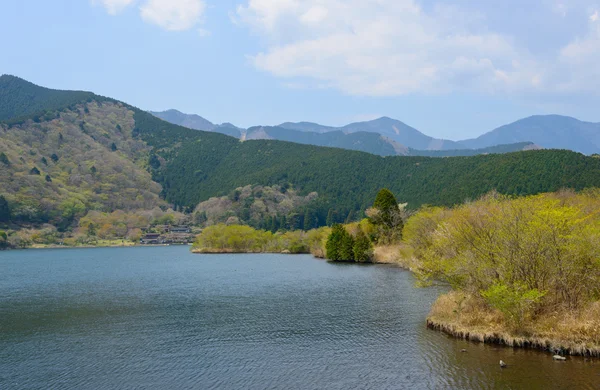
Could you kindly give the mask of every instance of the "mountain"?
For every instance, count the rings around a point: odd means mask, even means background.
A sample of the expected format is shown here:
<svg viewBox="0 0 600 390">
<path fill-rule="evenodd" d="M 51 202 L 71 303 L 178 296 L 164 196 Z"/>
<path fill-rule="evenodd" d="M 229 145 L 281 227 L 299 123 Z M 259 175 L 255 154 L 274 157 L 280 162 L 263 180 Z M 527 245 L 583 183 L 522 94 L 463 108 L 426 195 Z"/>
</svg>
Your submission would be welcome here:
<svg viewBox="0 0 600 390">
<path fill-rule="evenodd" d="M 239 138 L 241 137 L 243 130 L 230 123 L 224 123 L 220 125 L 216 125 L 201 116 L 193 114 L 186 114 L 174 109 L 170 109 L 170 110 L 159 112 L 148 111 L 153 115 L 170 123 L 196 130 L 212 131 Z"/>
<path fill-rule="evenodd" d="M 455 142 L 446 140 L 432 138 L 424 134 L 400 121 L 386 117 L 383 117 L 375 120 L 353 123 L 338 128 L 319 125 L 314 123 L 307 122 L 291 123 L 290 121 L 278 126 L 291 130 L 308 131 L 322 133 L 334 131 L 343 131 L 344 133 L 367 132 L 376 133 L 386 137 L 406 147 L 419 150 L 436 150 L 465 149 L 461 147 Z"/>
<path fill-rule="evenodd" d="M 169 110 L 158 112 L 148 111 L 152 114 L 168 122 L 193 129 L 197 130 L 201 130 L 210 131 L 214 130 L 216 126 L 212 123 L 206 119 L 198 115 L 192 114 L 185 114 L 177 110 L 169 109 Z"/>
<path fill-rule="evenodd" d="M 294 130 L 306 132 L 324 133 L 333 131 L 340 130 L 339 128 L 328 126 L 324 126 L 316 123 L 308 122 L 286 122 L 276 126 L 278 127 L 290 130 Z"/>
<path fill-rule="evenodd" d="M 256 140 L 261 139 L 286 141 L 309 145 L 333 147 L 366 152 L 382 156 L 423 156 L 440 157 L 463 156 L 472 156 L 480 154 L 505 153 L 527 150 L 540 149 L 535 145 L 529 142 L 501 145 L 480 149 L 432 150 L 420 150 L 408 148 L 389 138 L 377 133 L 363 131 L 351 133 L 346 133 L 340 130 L 330 131 L 322 133 L 294 130 L 279 127 L 259 126 L 250 128 L 245 132 L 244 140 Z"/>
<path fill-rule="evenodd" d="M 382 156 L 407 155 L 409 149 L 392 140 L 376 133 L 364 132 L 359 132 L 348 134 L 338 130 L 322 133 L 300 131 L 287 129 L 280 127 L 266 127 L 260 126 L 247 129 L 244 140 L 268 139 L 285 141 L 318 146 L 335 147 L 345 149 L 362 151 Z"/>
<path fill-rule="evenodd" d="M 532 142 L 545 148 L 566 149 L 588 154 L 600 153 L 600 123 L 584 122 L 570 117 L 555 115 L 546 115 L 544 116 L 532 116 L 498 128 L 477 138 L 458 142 L 465 148 L 482 148 L 500 144 L 504 144 L 527 141 Z"/>
<path fill-rule="evenodd" d="M 349 132 L 365 131 L 378 133 L 385 136 L 410 148 L 421 150 L 438 150 L 461 149 L 454 141 L 432 138 L 411 127 L 400 121 L 386 117 L 383 117 L 375 120 L 364 122 L 352 123 L 341 128 L 342 131 Z"/>
<path fill-rule="evenodd" d="M 449 156 L 466 156 L 487 153 L 504 153 L 524 150 L 529 146 L 521 143 L 477 150 L 464 149 L 441 151 L 420 150 L 407 147 L 391 138 L 371 130 L 384 128 L 386 123 L 393 129 L 396 137 L 396 130 L 402 128 L 405 135 L 411 133 L 413 139 L 420 137 L 422 143 L 444 145 L 444 141 L 438 140 L 436 141 L 401 123 L 387 118 L 362 124 L 352 124 L 343 128 L 344 130 L 308 122 L 293 123 L 288 122 L 278 126 L 256 126 L 245 130 L 228 123 L 215 125 L 201 116 L 182 113 L 174 109 L 161 112 L 150 112 L 151 114 L 168 122 L 193 129 L 211 131 L 231 136 L 245 140 L 272 139 L 311 145 L 333 147 L 366 152 L 382 156 L 407 155 L 444 157 Z M 363 127 L 370 131 L 355 131 Z"/>
<path fill-rule="evenodd" d="M 451 205 L 476 198 L 493 189 L 505 194 L 526 195 L 566 188 L 578 190 L 600 186 L 600 159 L 564 150 L 535 150 L 514 153 L 442 158 L 393 156 L 383 157 L 363 152 L 271 140 L 251 140 L 241 142 L 236 138 L 213 132 L 194 130 L 169 123 L 125 103 L 89 93 L 49 90 L 10 76 L 3 76 L 0 80 L 0 111 L 5 117 L 0 126 L 0 192 L 9 202 L 14 223 L 52 223 L 68 229 L 88 213 L 143 209 L 159 210 L 171 204 L 189 211 L 199 203 L 213 197 L 230 195 L 237 188 L 248 186 L 279 186 L 283 189 L 293 187 L 300 197 L 316 191 L 315 200 L 290 213 L 302 214 L 309 209 L 322 225 L 329 213 L 342 222 L 350 212 L 360 214 L 371 202 L 380 188 L 387 187 L 412 209 L 424 205 Z M 240 211 L 240 215 L 250 215 L 262 204 L 255 198 L 263 195 L 256 193 Z"/>
</svg>

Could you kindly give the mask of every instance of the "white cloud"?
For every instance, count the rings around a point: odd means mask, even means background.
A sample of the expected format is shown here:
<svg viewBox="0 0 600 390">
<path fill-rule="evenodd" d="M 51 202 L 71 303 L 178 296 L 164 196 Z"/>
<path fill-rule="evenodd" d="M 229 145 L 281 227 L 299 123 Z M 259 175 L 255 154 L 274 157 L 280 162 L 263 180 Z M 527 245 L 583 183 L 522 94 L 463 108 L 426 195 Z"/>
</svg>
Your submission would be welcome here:
<svg viewBox="0 0 600 390">
<path fill-rule="evenodd" d="M 287 80 L 288 84 L 335 88 L 351 95 L 388 96 L 415 93 L 442 93 L 460 91 L 491 93 L 573 92 L 600 88 L 600 75 L 596 64 L 600 62 L 600 26 L 598 12 L 591 14 L 589 33 L 554 52 L 554 58 L 538 58 L 515 36 L 493 31 L 487 26 L 485 13 L 440 4 L 424 9 L 417 0 L 248 0 L 245 4 L 237 6 L 237 22 L 246 25 L 266 39 L 266 48 L 250 56 L 251 61 L 257 68 Z M 548 13 L 554 12 L 566 17 L 568 11 L 576 4 L 555 1 L 546 5 Z"/>
<path fill-rule="evenodd" d="M 474 32 L 452 26 L 458 20 L 478 20 L 482 16 L 463 12 L 453 7 L 438 7 L 430 13 L 425 12 L 414 0 L 307 0 L 303 1 L 285 0 L 250 0 L 246 6 L 239 6 L 237 11 L 240 20 L 266 36 L 271 42 L 266 50 L 251 57 L 255 66 L 283 78 L 309 78 L 320 84 L 326 83 L 349 94 L 364 95 L 396 95 L 417 92 L 443 92 L 456 89 L 484 89 L 489 91 L 511 89 L 528 79 L 531 84 L 536 73 L 527 67 L 530 62 L 525 54 L 515 48 L 510 38 L 484 31 Z M 517 64 L 511 59 L 520 59 Z"/>
<path fill-rule="evenodd" d="M 135 2 L 137 0 L 93 0 L 92 3 L 95 4 L 100 4 L 104 6 L 109 14 L 114 15 L 120 12 L 128 6 Z"/>
<path fill-rule="evenodd" d="M 193 27 L 200 21 L 205 9 L 205 4 L 203 0 L 148 0 L 140 7 L 141 17 L 147 22 L 157 25 L 165 30 L 176 31 L 187 30 Z"/>
<path fill-rule="evenodd" d="M 199 24 L 202 20 L 206 6 L 205 0 L 91 0 L 95 4 L 99 3 L 104 6 L 109 14 L 114 15 L 131 5 L 139 3 L 139 7 L 140 15 L 145 22 L 154 24 L 168 31 L 179 31 L 188 30 Z M 201 29 L 201 35 L 204 36 L 208 35 L 208 31 Z"/>
</svg>

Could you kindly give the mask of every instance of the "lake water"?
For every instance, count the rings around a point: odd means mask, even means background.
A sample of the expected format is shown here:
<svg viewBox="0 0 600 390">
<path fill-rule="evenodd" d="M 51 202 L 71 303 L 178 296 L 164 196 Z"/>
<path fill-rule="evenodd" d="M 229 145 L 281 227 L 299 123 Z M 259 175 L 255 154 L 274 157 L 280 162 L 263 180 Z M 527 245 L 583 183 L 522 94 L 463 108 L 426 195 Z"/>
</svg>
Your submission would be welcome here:
<svg viewBox="0 0 600 390">
<path fill-rule="evenodd" d="M 600 361 L 573 357 L 565 362 L 554 362 L 549 354 L 466 342 L 426 329 L 425 320 L 430 305 L 440 290 L 415 288 L 412 274 L 394 267 L 333 264 L 307 256 L 271 255 L 192 255 L 187 247 L 157 247 L 145 248 L 38 250 L 0 252 L 0 389 L 93 389 L 116 388 L 165 389 L 439 389 L 552 389 L 600 389 Z M 500 358 L 510 365 L 505 370 L 498 367 Z"/>
</svg>

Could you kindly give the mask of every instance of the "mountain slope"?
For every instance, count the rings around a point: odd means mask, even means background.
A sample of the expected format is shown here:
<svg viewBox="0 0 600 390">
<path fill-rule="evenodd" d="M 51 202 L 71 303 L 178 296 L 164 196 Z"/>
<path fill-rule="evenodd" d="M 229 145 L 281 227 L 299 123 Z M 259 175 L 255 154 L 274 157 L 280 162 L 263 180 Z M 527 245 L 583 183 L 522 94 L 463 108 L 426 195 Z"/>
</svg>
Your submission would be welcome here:
<svg viewBox="0 0 600 390">
<path fill-rule="evenodd" d="M 600 160 L 569 151 L 548 150 L 449 158 L 411 157 L 382 157 L 362 152 L 270 140 L 250 140 L 245 142 L 217 133 L 194 130 L 171 124 L 129 105 L 92 94 L 73 108 L 56 106 L 53 101 L 42 107 L 54 119 L 34 118 L 35 114 L 18 124 L 2 124 L 0 149 L 7 157 L 0 175 L 0 193 L 8 192 L 10 204 L 18 210 L 41 210 L 52 223 L 76 219 L 87 210 L 112 210 L 123 207 L 151 207 L 164 204 L 156 195 L 162 185 L 161 194 L 167 201 L 179 206 L 192 207 L 211 197 L 227 195 L 236 188 L 251 185 L 293 185 L 300 195 L 317 192 L 315 203 L 310 205 L 322 225 L 330 211 L 342 222 L 350 211 L 362 211 L 369 205 L 381 187 L 388 187 L 397 194 L 398 199 L 413 208 L 423 204 L 451 205 L 475 198 L 494 188 L 504 194 L 524 195 L 556 190 L 565 187 L 578 190 L 600 186 Z M 27 101 L 13 85 L 13 93 L 8 99 L 0 99 L 0 108 L 11 104 L 10 100 Z M 66 154 L 60 149 L 60 129 L 66 129 L 62 140 L 69 143 Z M 63 90 L 71 106 L 80 92 L 71 96 Z M 30 94 L 30 86 L 23 82 L 23 94 Z M 26 106 L 23 112 L 37 112 Z M 55 166 L 52 154 L 58 154 Z M 45 181 L 46 173 L 52 181 Z M 42 87 L 39 93 L 48 93 Z"/>
<path fill-rule="evenodd" d="M 375 133 L 365 132 L 359 132 L 346 134 L 341 131 L 334 131 L 322 133 L 297 131 L 278 127 L 254 127 L 247 130 L 245 140 L 269 139 L 285 141 L 318 146 L 335 147 L 345 149 L 362 151 L 382 156 L 404 155 L 408 153 L 408 149 L 392 140 Z"/>
<path fill-rule="evenodd" d="M 0 111 L 0 121 L 5 121 L 10 120 L 15 121 L 20 118 L 34 115 L 38 117 L 45 114 L 50 111 L 65 108 L 84 101 L 89 100 L 95 96 L 93 93 L 81 91 L 61 91 L 44 88 L 14 76 L 6 75 L 0 76 Z"/>
<path fill-rule="evenodd" d="M 170 110 L 159 112 L 148 111 L 153 115 L 165 121 L 181 126 L 197 130 L 212 131 L 238 138 L 240 138 L 243 130 L 229 123 L 225 123 L 220 125 L 216 125 L 201 116 L 193 114 L 186 114 L 174 109 L 170 109 Z"/>
<path fill-rule="evenodd" d="M 482 148 L 500 144 L 530 141 L 545 148 L 566 149 L 577 151 L 586 154 L 600 153 L 600 123 L 593 123 L 580 121 L 574 118 L 555 115 L 547 115 L 543 116 L 532 116 L 498 128 L 477 138 L 459 142 L 465 148 Z"/>
<path fill-rule="evenodd" d="M 460 147 L 453 141 L 437 139 L 428 136 L 411 127 L 400 121 L 386 117 L 363 122 L 352 123 L 342 127 L 330 127 L 308 122 L 303 122 L 295 123 L 287 122 L 277 126 L 291 130 L 306 131 L 322 133 L 337 131 L 342 131 L 345 133 L 366 132 L 377 133 L 409 148 L 420 150 L 438 150 L 461 149 L 465 147 Z"/>
</svg>

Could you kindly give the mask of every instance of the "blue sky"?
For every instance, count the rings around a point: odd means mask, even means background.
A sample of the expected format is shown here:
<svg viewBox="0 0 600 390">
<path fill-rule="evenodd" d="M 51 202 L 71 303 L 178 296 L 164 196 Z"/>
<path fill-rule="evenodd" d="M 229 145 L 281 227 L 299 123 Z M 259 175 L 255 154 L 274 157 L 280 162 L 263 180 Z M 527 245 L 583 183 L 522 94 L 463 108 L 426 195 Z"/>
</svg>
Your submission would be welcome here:
<svg viewBox="0 0 600 390">
<path fill-rule="evenodd" d="M 436 0 L 5 0 L 0 3 L 0 31 L 3 53 L 0 57 L 0 73 L 14 74 L 44 86 L 62 89 L 83 89 L 119 99 L 144 109 L 157 110 L 172 108 L 201 115 L 216 123 L 228 121 L 240 126 L 272 125 L 287 121 L 312 121 L 334 126 L 381 116 L 395 117 L 430 135 L 457 140 L 477 136 L 496 127 L 529 115 L 554 113 L 573 116 L 583 120 L 600 121 L 600 0 L 508 0 L 498 1 Z"/>
</svg>

